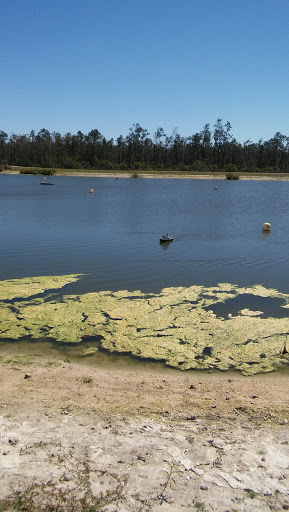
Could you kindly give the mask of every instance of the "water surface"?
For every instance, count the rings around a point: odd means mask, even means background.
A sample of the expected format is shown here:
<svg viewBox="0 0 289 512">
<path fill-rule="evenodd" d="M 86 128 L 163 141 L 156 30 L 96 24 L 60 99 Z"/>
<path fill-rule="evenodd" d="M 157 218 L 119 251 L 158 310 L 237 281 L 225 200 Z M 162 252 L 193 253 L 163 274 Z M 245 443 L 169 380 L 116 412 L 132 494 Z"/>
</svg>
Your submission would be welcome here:
<svg viewBox="0 0 289 512">
<path fill-rule="evenodd" d="M 170 179 L 140 179 L 80 177 L 53 177 L 54 186 L 41 186 L 39 176 L 0 175 L 0 280 L 40 275 L 85 274 L 81 280 L 65 287 L 66 293 L 80 293 L 105 290 L 139 290 L 149 295 L 167 287 L 196 285 L 215 286 L 222 281 L 242 286 L 261 284 L 289 294 L 288 266 L 289 250 L 289 182 Z M 81 356 L 86 344 L 76 347 L 57 347 L 48 343 L 44 344 L 20 340 L 17 344 L 1 343 L 1 351 L 6 355 L 19 350 L 37 357 L 38 352 L 48 356 L 56 351 L 62 358 L 69 357 L 84 362 L 92 361 L 103 366 L 111 364 L 128 368 L 138 368 L 137 360 L 128 355 L 108 354 L 101 351 L 88 358 Z M 216 305 L 214 313 L 225 318 L 230 314 L 236 315 L 243 308 L 262 311 L 264 317 L 272 316 L 281 317 L 288 315 L 281 299 L 243 295 Z M 159 238 L 166 231 L 175 238 L 171 244 L 160 244 Z M 143 362 L 150 369 L 163 369 L 163 363 Z M 271 233 L 262 234 L 263 222 L 271 222 Z"/>
<path fill-rule="evenodd" d="M 288 269 L 289 247 L 289 182 L 273 181 L 247 181 L 172 179 L 141 179 L 78 177 L 53 177 L 55 186 L 40 186 L 41 176 L 0 175 L 0 279 L 31 276 L 82 273 L 87 276 L 75 285 L 70 285 L 70 290 L 76 292 L 125 289 L 156 293 L 165 287 L 199 284 L 214 285 L 220 282 L 229 282 L 244 286 L 258 283 L 289 293 Z M 159 244 L 159 238 L 166 231 L 175 238 L 171 244 Z M 267 221 L 272 224 L 271 234 L 264 235 L 261 226 Z"/>
</svg>

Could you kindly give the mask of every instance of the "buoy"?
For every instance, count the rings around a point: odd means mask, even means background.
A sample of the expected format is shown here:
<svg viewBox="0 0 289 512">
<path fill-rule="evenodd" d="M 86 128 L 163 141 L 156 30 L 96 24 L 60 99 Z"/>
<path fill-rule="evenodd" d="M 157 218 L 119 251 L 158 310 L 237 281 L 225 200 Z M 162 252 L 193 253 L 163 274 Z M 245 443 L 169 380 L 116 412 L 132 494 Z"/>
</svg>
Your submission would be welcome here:
<svg viewBox="0 0 289 512">
<path fill-rule="evenodd" d="M 271 229 L 271 224 L 267 222 L 263 224 L 263 231 L 270 231 Z"/>
<path fill-rule="evenodd" d="M 94 193 L 94 190 L 92 189 L 90 189 L 90 193 Z"/>
<path fill-rule="evenodd" d="M 216 186 L 213 188 L 216 190 L 219 188 Z"/>
</svg>

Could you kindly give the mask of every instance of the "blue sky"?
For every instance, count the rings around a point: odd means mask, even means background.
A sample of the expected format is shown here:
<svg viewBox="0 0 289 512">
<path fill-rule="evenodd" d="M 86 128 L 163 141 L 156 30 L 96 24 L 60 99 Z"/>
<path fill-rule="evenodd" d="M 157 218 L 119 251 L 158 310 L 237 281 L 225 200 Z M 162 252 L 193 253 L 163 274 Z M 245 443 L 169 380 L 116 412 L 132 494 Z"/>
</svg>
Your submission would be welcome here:
<svg viewBox="0 0 289 512">
<path fill-rule="evenodd" d="M 212 128 L 218 117 L 231 122 L 233 134 L 238 141 L 268 139 L 278 131 L 289 136 L 289 0 L 51 0 L 1 0 L 0 97 L 0 129 L 8 133 L 24 134 L 44 128 L 64 134 L 68 132 L 75 133 L 79 130 L 86 134 L 95 127 L 107 138 L 117 138 L 120 134 L 127 135 L 131 126 L 137 122 L 152 135 L 160 125 L 169 136 L 176 127 L 181 136 L 189 136 L 201 130 L 207 122 Z"/>
</svg>

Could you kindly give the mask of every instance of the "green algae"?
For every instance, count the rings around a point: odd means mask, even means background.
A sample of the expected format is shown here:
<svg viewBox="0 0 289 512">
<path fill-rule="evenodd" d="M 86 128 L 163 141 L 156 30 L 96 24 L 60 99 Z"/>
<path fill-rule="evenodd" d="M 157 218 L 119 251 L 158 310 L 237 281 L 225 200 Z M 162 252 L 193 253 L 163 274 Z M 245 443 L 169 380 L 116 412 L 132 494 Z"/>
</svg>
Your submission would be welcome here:
<svg viewBox="0 0 289 512">
<path fill-rule="evenodd" d="M 80 275 L 69 275 L 2 281 L 0 288 L 0 338 L 16 340 L 26 335 L 34 339 L 50 338 L 62 343 L 73 344 L 78 343 L 87 338 L 97 339 L 103 348 L 111 352 L 130 353 L 138 357 L 165 361 L 167 365 L 184 370 L 194 368 L 198 369 L 239 370 L 246 374 L 252 374 L 271 371 L 282 364 L 289 364 L 289 359 L 286 353 L 281 354 L 289 328 L 288 318 L 262 318 L 262 312 L 244 308 L 235 316 L 229 315 L 226 319 L 216 316 L 210 308 L 217 304 L 244 294 L 266 297 L 277 297 L 283 299 L 285 308 L 289 308 L 289 295 L 258 285 L 244 288 L 228 283 L 222 283 L 214 287 L 195 286 L 163 289 L 161 293 L 146 295 L 139 291 L 129 292 L 125 290 L 114 292 L 105 291 L 78 295 L 62 295 L 60 301 L 47 292 L 56 289 L 60 290 L 67 284 L 78 280 Z M 94 349 L 87 351 L 88 356 Z"/>
<path fill-rule="evenodd" d="M 0 301 L 14 299 L 18 297 L 24 298 L 33 296 L 42 293 L 46 290 L 59 289 L 68 284 L 77 281 L 80 276 L 76 274 L 74 275 L 50 276 L 33 277 L 1 281 L 0 292 Z"/>
</svg>

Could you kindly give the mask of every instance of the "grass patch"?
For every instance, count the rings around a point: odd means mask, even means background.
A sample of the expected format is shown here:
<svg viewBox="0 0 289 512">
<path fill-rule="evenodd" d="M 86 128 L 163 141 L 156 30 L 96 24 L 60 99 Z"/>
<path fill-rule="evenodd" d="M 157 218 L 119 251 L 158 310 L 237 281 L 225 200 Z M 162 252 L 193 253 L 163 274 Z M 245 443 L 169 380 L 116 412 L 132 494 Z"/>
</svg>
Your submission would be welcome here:
<svg viewBox="0 0 289 512">
<path fill-rule="evenodd" d="M 83 382 L 81 383 L 88 384 L 92 384 L 93 382 L 93 378 L 89 376 L 83 376 L 81 380 Z"/>
<path fill-rule="evenodd" d="M 13 357 L 5 356 L 0 356 L 0 363 L 5 365 L 16 366 L 24 366 L 32 364 L 32 360 L 30 358 L 23 354 L 19 354 L 19 355 Z"/>
<path fill-rule="evenodd" d="M 206 512 L 205 504 L 202 502 L 194 501 L 193 504 L 196 510 L 200 512 Z"/>
<path fill-rule="evenodd" d="M 259 495 L 254 491 L 251 489 L 245 489 L 245 490 L 250 498 L 252 499 L 257 498 L 255 497 Z"/>
</svg>

